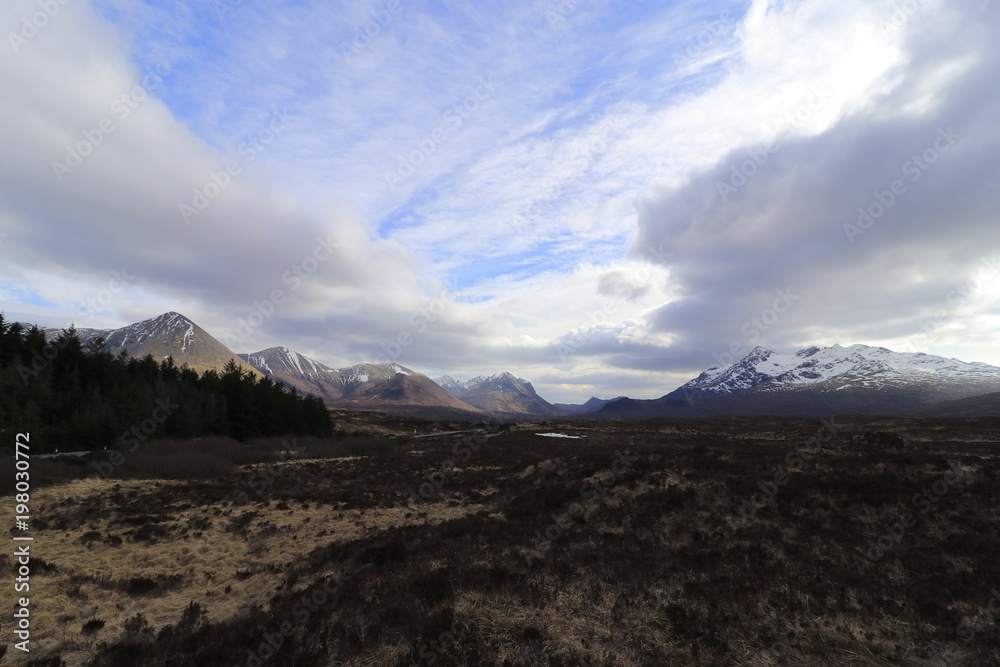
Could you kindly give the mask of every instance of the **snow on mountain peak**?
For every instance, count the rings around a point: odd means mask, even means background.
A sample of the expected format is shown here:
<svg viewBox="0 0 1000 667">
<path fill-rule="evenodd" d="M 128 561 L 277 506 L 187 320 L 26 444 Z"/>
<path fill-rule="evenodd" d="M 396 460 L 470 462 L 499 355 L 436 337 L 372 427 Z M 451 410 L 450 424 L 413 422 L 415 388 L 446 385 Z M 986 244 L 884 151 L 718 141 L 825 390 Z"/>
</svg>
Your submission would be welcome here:
<svg viewBox="0 0 1000 667">
<path fill-rule="evenodd" d="M 459 380 L 451 376 L 446 375 L 435 379 L 436 383 L 451 392 L 459 395 L 488 383 L 499 385 L 514 383 L 522 383 L 530 387 L 530 383 L 506 369 L 500 372 L 487 376 L 480 375 L 472 378 L 466 381 Z"/>
<path fill-rule="evenodd" d="M 194 336 L 194 326 L 192 323 L 187 329 L 184 334 L 182 344 L 181 352 L 185 352 L 189 344 L 192 340 Z"/>
<path fill-rule="evenodd" d="M 726 367 L 710 369 L 685 385 L 689 389 L 718 394 L 740 391 L 760 386 L 767 389 L 784 389 L 835 380 L 842 386 L 851 385 L 869 387 L 904 383 L 908 381 L 924 381 L 931 376 L 939 380 L 1000 382 L 1000 369 L 986 364 L 965 362 L 922 353 L 897 353 L 886 348 L 857 344 L 846 347 L 836 344 L 825 348 L 809 347 L 790 354 L 776 353 L 759 346 L 738 361 Z"/>
<path fill-rule="evenodd" d="M 152 325 L 168 327 L 175 327 L 180 328 L 193 326 L 193 321 L 181 314 L 174 311 L 170 311 L 143 322 L 139 322 L 131 326 L 142 325 L 148 323 Z"/>
</svg>

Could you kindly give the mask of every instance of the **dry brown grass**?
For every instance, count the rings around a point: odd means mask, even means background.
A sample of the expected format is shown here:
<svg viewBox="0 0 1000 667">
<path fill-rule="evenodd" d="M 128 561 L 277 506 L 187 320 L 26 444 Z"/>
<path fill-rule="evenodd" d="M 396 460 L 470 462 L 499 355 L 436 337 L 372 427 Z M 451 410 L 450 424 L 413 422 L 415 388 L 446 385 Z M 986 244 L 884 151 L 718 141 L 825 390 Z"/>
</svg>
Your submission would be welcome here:
<svg viewBox="0 0 1000 667">
<path fill-rule="evenodd" d="M 81 542 L 81 535 L 93 531 L 103 536 L 121 533 L 120 516 L 90 516 L 84 525 L 64 530 L 33 530 L 32 554 L 54 568 L 50 571 L 34 573 L 31 577 L 32 617 L 31 649 L 34 655 L 60 655 L 68 667 L 84 665 L 100 643 L 123 633 L 125 620 L 142 613 L 155 631 L 176 622 L 192 600 L 204 607 L 208 618 L 222 621 L 256 605 L 264 608 L 285 577 L 288 566 L 316 550 L 337 543 L 348 543 L 402 525 L 432 525 L 480 511 L 480 505 L 455 506 L 442 501 L 423 504 L 417 517 L 406 506 L 339 511 L 325 505 L 279 509 L 277 501 L 241 506 L 197 506 L 171 513 L 162 526 L 170 530 L 207 521 L 200 535 L 171 535 L 153 542 L 124 539 L 118 547 L 101 540 Z M 115 492 L 144 494 L 153 490 L 182 498 L 187 482 L 150 481 L 81 480 L 39 490 L 31 496 L 34 515 L 49 516 L 66 503 L 80 503 Z M 133 579 L 165 580 L 179 575 L 181 582 L 153 595 L 133 596 L 121 588 Z M 258 513 L 244 534 L 230 530 L 232 520 L 251 511 Z M 107 624 L 93 636 L 82 633 L 83 624 L 92 619 L 103 619 Z M 311 462 L 296 461 L 273 464 L 290 476 Z M 13 665 L 25 664 L 33 657 L 11 650 L 4 659 Z M 4 526 L 13 523 L 13 512 L 6 504 L 0 514 Z M 337 460 L 346 468 L 361 457 Z M 301 580 L 296 589 L 305 589 L 314 581 Z M 246 466 L 248 471 L 261 466 Z"/>
<path fill-rule="evenodd" d="M 33 657 L 58 655 L 69 665 L 186 665 L 238 664 L 331 577 L 344 582 L 339 595 L 322 611 L 296 623 L 293 635 L 268 665 L 430 665 L 429 646 L 434 664 L 597 665 L 723 664 L 728 665 L 882 665 L 985 664 L 1000 655 L 1000 623 L 986 609 L 989 587 L 1000 587 L 994 565 L 1000 524 L 1000 454 L 993 443 L 967 443 L 942 436 L 920 449 L 876 452 L 850 443 L 831 445 L 801 464 L 786 465 L 784 456 L 816 431 L 816 424 L 803 422 L 728 422 L 575 423 L 573 431 L 589 430 L 584 442 L 536 438 L 533 426 L 494 435 L 466 462 L 457 463 L 431 502 L 410 502 L 412 489 L 454 457 L 451 441 L 425 442 L 405 455 L 382 459 L 358 457 L 254 465 L 215 481 L 81 481 L 39 490 L 34 498 L 35 554 L 49 566 L 33 574 Z M 962 459 L 970 481 L 950 489 L 939 505 L 863 575 L 850 558 L 882 532 L 915 491 L 939 478 L 955 458 Z M 535 538 L 609 468 L 615 450 L 630 448 L 640 459 L 550 543 Z M 748 521 L 734 521 L 738 506 L 780 467 L 791 480 Z M 177 623 L 193 601 L 208 617 L 185 636 L 194 645 L 156 635 Z M 127 621 L 139 613 L 151 624 L 154 634 L 139 639 L 126 633 Z M 82 633 L 83 624 L 97 618 L 107 624 L 93 635 Z M 973 631 L 969 642 L 956 636 L 960 620 Z M 275 475 L 263 488 L 253 482 L 268 471 Z M 8 653 L 11 664 L 25 664 L 24 656 Z M 446 639 L 457 618 L 459 636 Z"/>
</svg>

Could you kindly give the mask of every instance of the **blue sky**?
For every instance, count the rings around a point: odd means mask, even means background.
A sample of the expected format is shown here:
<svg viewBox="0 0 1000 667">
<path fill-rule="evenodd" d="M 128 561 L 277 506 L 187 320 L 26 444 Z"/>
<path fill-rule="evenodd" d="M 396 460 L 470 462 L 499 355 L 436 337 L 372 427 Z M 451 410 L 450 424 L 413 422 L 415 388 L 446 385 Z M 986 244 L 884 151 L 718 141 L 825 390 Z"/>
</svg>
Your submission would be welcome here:
<svg viewBox="0 0 1000 667">
<path fill-rule="evenodd" d="M 761 344 L 786 352 L 810 345 L 865 343 L 999 364 L 993 333 L 1000 322 L 1000 282 L 988 273 L 1000 244 L 995 220 L 996 128 L 996 3 L 795 0 L 700 2 L 509 2 L 487 7 L 467 2 L 165 2 L 74 0 L 41 21 L 37 1 L 13 0 L 0 11 L 7 43 L 0 58 L 1 105 L 0 254 L 0 307 L 10 315 L 52 326 L 119 326 L 170 310 L 183 312 L 240 353 L 282 344 L 336 367 L 375 359 L 404 332 L 413 340 L 392 359 L 424 372 L 465 377 L 511 367 L 551 400 L 584 401 L 592 395 L 660 396 L 732 352 Z M 957 137 L 866 230 L 849 229 L 904 172 L 907 159 L 933 149 L 938 131 L 950 126 Z M 800 295 L 789 311 L 751 338 L 748 327 L 787 288 Z M 78 165 L 59 174 L 58 167 L 105 121 L 113 128 Z M 285 298 L 248 337 L 234 332 L 277 289 Z M 298 283 L 283 277 L 318 253 L 325 257 Z M 135 278 L 119 289 L 111 272 L 124 270 Z M 104 293 L 100 311 L 84 305 Z"/>
<path fill-rule="evenodd" d="M 126 14 L 112 2 L 99 7 L 133 42 L 133 56 L 140 70 L 166 63 L 178 84 L 165 86 L 161 98 L 181 122 L 222 152 L 252 135 L 273 106 L 288 107 L 296 119 L 293 129 L 268 149 L 266 168 L 307 201 L 329 190 L 349 198 L 378 234 L 406 242 L 427 270 L 448 266 L 447 275 L 465 286 L 508 273 L 537 274 L 554 257 L 565 269 L 598 252 L 610 260 L 631 234 L 623 220 L 605 221 L 594 245 L 582 243 L 559 219 L 605 200 L 593 191 L 597 181 L 606 188 L 622 165 L 600 160 L 625 126 L 615 125 L 609 112 L 668 107 L 687 90 L 705 85 L 699 77 L 684 77 L 674 61 L 730 44 L 746 3 L 513 3 L 483 11 L 470 6 L 409 2 L 393 5 L 377 2 L 334 8 L 327 1 L 276 6 L 245 1 L 234 7 L 219 3 L 177 13 L 175 3 L 152 3 Z M 468 226 L 486 226 L 519 237 L 516 243 L 499 243 L 494 233 L 477 239 L 487 247 L 470 253 L 453 236 L 470 237 Z M 453 232 L 420 243 L 428 224 L 447 224 Z M 622 175 L 615 188 L 633 190 L 642 185 L 635 174 Z M 502 172 L 488 167 L 506 151 Z M 489 223 L 483 220 L 483 209 L 492 209 Z"/>
</svg>

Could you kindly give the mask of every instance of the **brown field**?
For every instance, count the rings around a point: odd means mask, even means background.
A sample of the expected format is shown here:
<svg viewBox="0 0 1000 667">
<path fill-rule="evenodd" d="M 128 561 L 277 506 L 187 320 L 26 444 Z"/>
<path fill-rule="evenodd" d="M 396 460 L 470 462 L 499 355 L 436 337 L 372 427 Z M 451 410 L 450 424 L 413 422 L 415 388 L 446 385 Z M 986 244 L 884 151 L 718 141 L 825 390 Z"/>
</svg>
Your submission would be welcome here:
<svg viewBox="0 0 1000 667">
<path fill-rule="evenodd" d="M 303 454 L 328 458 L 277 461 L 275 445 L 153 443 L 120 471 L 132 479 L 58 481 L 92 471 L 80 463 L 33 461 L 50 483 L 32 493 L 31 654 L 20 652 L 4 620 L 0 661 L 10 665 L 96 666 L 316 665 L 1000 665 L 1000 420 L 839 419 L 832 433 L 817 420 L 754 418 L 611 421 L 578 420 L 505 426 L 487 435 L 389 440 L 389 436 L 464 426 L 340 413 L 337 428 L 381 437 L 360 439 L 353 445 L 299 442 Z M 16 577 L 11 548 L 0 559 L 5 588 Z M 196 460 L 197 466 L 170 468 L 163 451 Z M 549 431 L 586 437 L 571 439 L 538 437 Z M 4 525 L 14 525 L 10 502 L 3 507 Z"/>
</svg>

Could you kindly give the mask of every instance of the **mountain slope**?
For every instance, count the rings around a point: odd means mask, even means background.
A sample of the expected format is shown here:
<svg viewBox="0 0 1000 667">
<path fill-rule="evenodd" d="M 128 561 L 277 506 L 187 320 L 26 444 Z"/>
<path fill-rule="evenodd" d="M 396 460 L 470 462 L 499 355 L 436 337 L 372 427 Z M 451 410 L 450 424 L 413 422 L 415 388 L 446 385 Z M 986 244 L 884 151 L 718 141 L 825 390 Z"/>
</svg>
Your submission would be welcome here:
<svg viewBox="0 0 1000 667">
<path fill-rule="evenodd" d="M 424 375 L 395 363 L 373 364 L 362 364 L 340 369 L 334 369 L 284 347 L 276 347 L 239 356 L 264 374 L 304 393 L 311 393 L 322 398 L 331 407 L 374 410 L 410 416 L 432 415 L 438 418 L 482 419 L 485 415 L 475 407 L 464 402 L 446 391 Z"/>
<path fill-rule="evenodd" d="M 836 345 L 826 348 L 810 347 L 791 354 L 781 354 L 759 347 L 731 366 L 712 368 L 660 399 L 615 401 L 598 410 L 597 416 L 685 416 L 766 414 L 800 416 L 828 416 L 832 414 L 915 414 L 925 405 L 1000 391 L 1000 368 L 977 362 L 970 363 L 922 353 L 897 353 L 885 348 L 857 345 L 846 347 Z"/>
<path fill-rule="evenodd" d="M 883 348 L 857 344 L 846 348 L 839 345 L 824 348 L 810 347 L 790 355 L 777 353 L 758 346 L 741 360 L 727 367 L 710 369 L 681 387 L 689 394 L 729 394 L 750 389 L 773 391 L 799 388 L 812 385 L 834 389 L 906 387 L 925 384 L 943 392 L 952 387 L 957 394 L 984 393 L 991 390 L 1000 390 L 1000 368 L 976 362 L 972 363 L 921 353 L 899 353 Z"/>
<path fill-rule="evenodd" d="M 105 348 L 115 354 L 123 350 L 133 357 L 141 357 L 149 354 L 159 361 L 171 355 L 178 366 L 186 364 L 199 373 L 209 370 L 220 370 L 232 359 L 239 361 L 239 356 L 189 319 L 177 312 L 168 313 L 105 333 Z M 257 374 L 256 370 L 250 368 L 251 372 Z"/>
<path fill-rule="evenodd" d="M 295 388 L 301 393 L 308 393 L 319 397 L 328 402 L 342 397 L 345 392 L 344 379 L 341 372 L 306 357 L 284 347 L 274 347 L 250 354 L 239 354 L 240 358 L 270 378 Z"/>
<path fill-rule="evenodd" d="M 585 414 L 595 412 L 601 409 L 604 405 L 624 398 L 622 395 L 613 399 L 600 399 L 596 397 L 591 398 L 583 404 L 573 404 L 557 403 L 553 404 L 554 408 L 565 413 L 576 414 Z"/>
<path fill-rule="evenodd" d="M 468 383 L 460 381 L 448 375 L 437 378 L 432 378 L 434 382 L 453 395 L 460 396 L 466 392 L 468 388 Z"/>
<path fill-rule="evenodd" d="M 463 401 L 488 412 L 509 416 L 555 416 L 563 413 L 539 396 L 535 391 L 531 383 L 506 370 L 488 377 L 479 376 L 463 383 L 449 376 L 438 378 L 436 382 Z"/>
<path fill-rule="evenodd" d="M 173 311 L 117 329 L 104 330 L 83 328 L 75 330 L 78 338 L 85 346 L 100 337 L 105 339 L 104 348 L 116 355 L 124 350 L 132 357 L 143 357 L 149 354 L 158 362 L 172 356 L 177 366 L 187 365 L 200 374 L 207 370 L 220 371 L 231 360 L 241 361 L 239 356 L 192 321 L 179 313 Z M 50 340 L 61 334 L 62 329 L 44 328 L 43 332 Z M 248 370 L 260 377 L 260 373 L 255 369 L 242 364 Z"/>
</svg>

